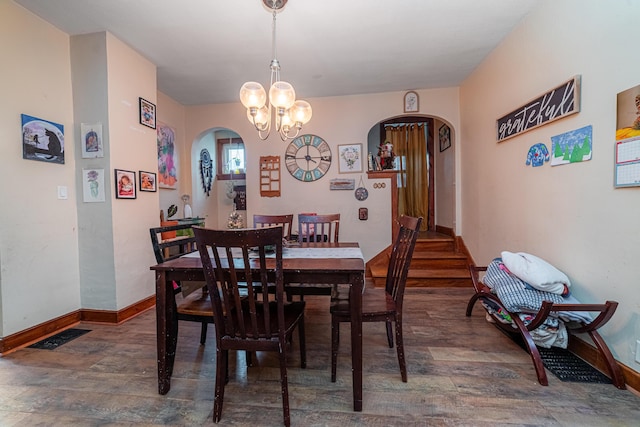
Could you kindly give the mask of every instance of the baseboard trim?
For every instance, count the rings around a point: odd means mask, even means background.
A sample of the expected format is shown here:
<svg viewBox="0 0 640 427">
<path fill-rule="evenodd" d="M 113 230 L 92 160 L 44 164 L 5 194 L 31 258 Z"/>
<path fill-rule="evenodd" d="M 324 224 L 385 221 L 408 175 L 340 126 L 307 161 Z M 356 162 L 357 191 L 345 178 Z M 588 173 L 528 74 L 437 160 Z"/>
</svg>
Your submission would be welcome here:
<svg viewBox="0 0 640 427">
<path fill-rule="evenodd" d="M 471 265 L 475 265 L 475 262 L 470 252 L 464 242 L 463 238 L 460 236 L 455 236 L 455 240 L 456 250 L 466 256 L 468 261 Z"/>
<path fill-rule="evenodd" d="M 151 308 L 155 305 L 155 294 L 118 311 L 98 310 L 83 309 L 75 311 L 8 336 L 0 338 L 0 356 L 5 355 L 9 353 L 32 344 L 78 324 L 81 321 L 108 324 L 118 324 L 131 319 Z"/>
<path fill-rule="evenodd" d="M 569 341 L 569 350 L 608 376 L 610 375 L 606 364 L 595 347 L 578 337 L 572 335 Z M 637 392 L 640 392 L 640 373 L 617 361 L 616 361 L 622 372 L 627 386 Z"/>
<path fill-rule="evenodd" d="M 131 319 L 154 306 L 155 306 L 155 295 L 153 295 L 119 311 L 98 310 L 86 309 L 81 310 L 81 320 L 83 321 L 96 323 L 119 324 Z"/>
<path fill-rule="evenodd" d="M 438 233 L 444 234 L 456 238 L 453 228 L 446 227 L 437 225 L 436 224 L 435 231 Z"/>
</svg>

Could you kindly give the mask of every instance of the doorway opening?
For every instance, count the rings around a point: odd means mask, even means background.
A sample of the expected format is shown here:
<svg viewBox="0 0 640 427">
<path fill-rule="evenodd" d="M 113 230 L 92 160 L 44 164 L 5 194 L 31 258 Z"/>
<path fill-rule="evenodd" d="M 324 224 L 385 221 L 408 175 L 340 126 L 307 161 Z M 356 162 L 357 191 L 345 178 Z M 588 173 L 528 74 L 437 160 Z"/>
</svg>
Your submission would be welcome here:
<svg viewBox="0 0 640 427">
<path fill-rule="evenodd" d="M 382 147 L 387 143 L 392 143 L 395 156 L 393 170 L 397 170 L 398 204 L 398 215 L 424 216 L 425 230 L 435 230 L 435 179 L 434 156 L 434 118 L 422 116 L 402 116 L 381 121 L 369 132 L 369 151 Z M 370 146 L 373 142 L 375 147 Z"/>
</svg>

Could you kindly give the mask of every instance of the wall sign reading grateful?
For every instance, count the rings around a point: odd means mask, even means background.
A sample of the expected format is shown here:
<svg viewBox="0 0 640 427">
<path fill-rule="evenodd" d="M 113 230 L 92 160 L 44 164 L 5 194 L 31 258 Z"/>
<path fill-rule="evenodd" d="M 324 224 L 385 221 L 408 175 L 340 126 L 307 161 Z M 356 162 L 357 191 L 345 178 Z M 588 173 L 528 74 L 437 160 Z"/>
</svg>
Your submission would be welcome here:
<svg viewBox="0 0 640 427">
<path fill-rule="evenodd" d="M 576 75 L 570 80 L 560 85 L 546 93 L 532 100 L 521 107 L 499 118 L 496 123 L 497 141 L 500 142 L 519 134 L 575 113 L 580 112 L 580 76 Z"/>
</svg>

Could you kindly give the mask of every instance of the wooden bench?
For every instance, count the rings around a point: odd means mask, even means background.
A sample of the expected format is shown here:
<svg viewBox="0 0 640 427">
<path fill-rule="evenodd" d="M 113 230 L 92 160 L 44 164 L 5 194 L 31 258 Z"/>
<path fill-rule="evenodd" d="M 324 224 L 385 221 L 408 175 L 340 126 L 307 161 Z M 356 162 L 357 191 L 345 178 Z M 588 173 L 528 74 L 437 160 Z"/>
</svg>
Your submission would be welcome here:
<svg viewBox="0 0 640 427">
<path fill-rule="evenodd" d="M 468 302 L 466 313 L 466 317 L 470 317 L 476 301 L 485 299 L 494 303 L 511 316 L 515 329 L 509 324 L 504 323 L 496 318 L 495 324 L 505 331 L 511 334 L 519 334 L 522 338 L 532 359 L 539 383 L 544 386 L 548 385 L 546 373 L 539 351 L 529 332 L 541 326 L 551 312 L 572 311 L 598 313 L 591 322 L 580 322 L 580 327 L 568 329 L 571 333 L 587 333 L 595 344 L 599 353 L 607 367 L 609 375 L 614 385 L 621 390 L 626 388 L 624 377 L 611 352 L 597 330 L 609 321 L 617 309 L 618 302 L 612 301 L 607 301 L 603 304 L 559 304 L 548 301 L 544 301 L 532 321 L 526 326 L 517 314 L 509 312 L 496 294 L 492 293 L 491 289 L 482 283 L 479 278 L 479 273 L 487 270 L 487 266 L 480 266 L 470 265 L 469 268 L 475 293 Z"/>
</svg>

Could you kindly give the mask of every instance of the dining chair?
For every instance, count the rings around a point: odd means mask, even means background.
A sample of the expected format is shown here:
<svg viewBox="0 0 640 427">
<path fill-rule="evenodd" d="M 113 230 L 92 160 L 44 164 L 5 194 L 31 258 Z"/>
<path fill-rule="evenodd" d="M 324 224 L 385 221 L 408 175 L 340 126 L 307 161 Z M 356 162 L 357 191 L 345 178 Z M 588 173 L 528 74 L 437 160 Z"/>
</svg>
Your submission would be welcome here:
<svg viewBox="0 0 640 427">
<path fill-rule="evenodd" d="M 316 215 L 298 214 L 298 238 L 299 242 L 315 241 L 316 242 L 338 242 L 339 238 L 340 213 L 336 214 L 320 214 Z"/>
<path fill-rule="evenodd" d="M 290 426 L 287 372 L 287 358 L 286 349 L 297 326 L 299 335 L 301 367 L 306 369 L 306 360 L 304 330 L 304 301 L 286 302 L 284 298 L 284 285 L 282 252 L 283 246 L 282 231 L 280 227 L 256 229 L 228 230 L 214 230 L 194 227 L 195 236 L 212 302 L 212 308 L 216 333 L 216 372 L 213 421 L 217 423 L 221 418 L 225 385 L 228 380 L 228 350 L 265 351 L 277 352 L 279 356 L 281 391 L 285 426 Z M 270 284 L 276 284 L 275 298 L 270 298 L 268 290 Z M 267 258 L 267 254 L 275 246 L 275 259 Z"/>
<path fill-rule="evenodd" d="M 261 228 L 275 226 L 283 226 L 283 237 L 286 241 L 291 240 L 291 236 L 293 220 L 294 214 L 278 215 L 269 215 L 253 214 L 253 228 Z"/>
<path fill-rule="evenodd" d="M 362 296 L 362 322 L 385 322 L 389 348 L 393 348 L 392 322 L 395 323 L 396 346 L 402 381 L 407 383 L 407 373 L 404 350 L 402 327 L 402 314 L 403 298 L 408 272 L 423 217 L 400 216 L 399 221 L 399 231 L 391 251 L 391 256 L 387 272 L 385 288 L 366 288 Z M 339 326 L 341 322 L 350 322 L 350 308 L 348 295 L 340 294 L 340 288 L 335 288 L 330 302 L 331 324 L 331 381 L 336 382 L 336 371 L 339 340 Z"/>
<path fill-rule="evenodd" d="M 298 214 L 298 242 L 339 242 L 339 232 L 340 214 Z M 287 293 L 289 300 L 294 295 L 299 295 L 301 300 L 304 300 L 304 295 L 331 295 L 335 285 L 328 284 L 324 286 L 317 284 L 310 285 L 303 283 L 290 283 L 287 287 Z"/>
<path fill-rule="evenodd" d="M 178 320 L 201 323 L 200 344 L 205 345 L 208 325 L 214 321 L 211 313 L 211 305 L 205 282 L 183 282 L 174 284 L 174 300 L 175 322 L 172 326 L 177 333 Z M 155 257 L 158 264 L 174 259 L 196 250 L 195 245 L 195 238 L 192 230 L 193 225 L 204 225 L 203 220 L 193 220 L 181 224 L 177 221 L 168 221 L 162 222 L 160 227 L 150 228 L 150 235 Z"/>
</svg>

